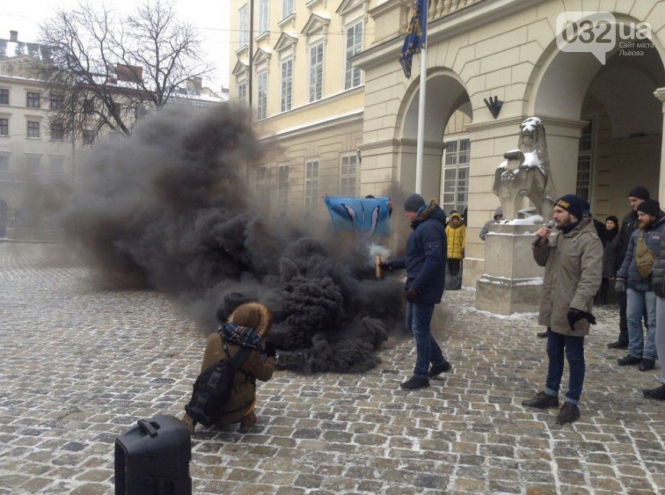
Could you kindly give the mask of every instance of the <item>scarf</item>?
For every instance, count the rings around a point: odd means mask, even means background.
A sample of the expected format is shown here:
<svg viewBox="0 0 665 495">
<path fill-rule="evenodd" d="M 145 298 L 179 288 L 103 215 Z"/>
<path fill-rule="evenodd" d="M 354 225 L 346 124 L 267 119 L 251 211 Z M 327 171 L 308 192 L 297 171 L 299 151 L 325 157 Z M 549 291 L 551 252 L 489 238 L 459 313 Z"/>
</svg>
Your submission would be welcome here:
<svg viewBox="0 0 665 495">
<path fill-rule="evenodd" d="M 218 331 L 225 342 L 236 345 L 257 350 L 263 354 L 265 351 L 265 339 L 258 336 L 253 328 L 237 325 L 233 323 L 227 323 L 221 327 Z"/>
</svg>

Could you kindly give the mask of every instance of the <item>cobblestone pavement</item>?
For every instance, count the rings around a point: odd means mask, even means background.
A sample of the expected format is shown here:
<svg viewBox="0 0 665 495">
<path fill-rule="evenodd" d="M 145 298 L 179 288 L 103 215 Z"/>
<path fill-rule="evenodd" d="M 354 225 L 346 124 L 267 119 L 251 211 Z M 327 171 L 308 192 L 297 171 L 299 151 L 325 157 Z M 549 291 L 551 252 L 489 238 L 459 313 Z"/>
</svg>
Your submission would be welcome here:
<svg viewBox="0 0 665 495">
<path fill-rule="evenodd" d="M 393 338 L 381 353 L 382 365 L 366 374 L 302 376 L 281 372 L 259 389 L 258 424 L 251 434 L 239 435 L 234 428 L 199 431 L 194 438 L 191 470 L 195 493 L 263 494 L 410 493 L 612 493 L 649 494 L 665 492 L 665 404 L 642 399 L 641 388 L 657 386 L 657 371 L 641 373 L 635 368 L 621 369 L 614 362 L 624 352 L 607 350 L 604 345 L 615 337 L 616 318 L 609 309 L 597 309 L 598 323 L 587 342 L 588 369 L 579 422 L 563 427 L 554 425 L 555 411 L 539 412 L 520 407 L 520 401 L 542 388 L 546 371 L 544 341 L 537 339 L 535 318 L 501 319 L 472 310 L 473 291 L 449 293 L 436 317 L 436 333 L 455 369 L 426 390 L 406 394 L 397 384 L 410 374 L 415 359 L 412 341 Z M 1 244 L 0 249 L 0 289 L 2 296 L 0 327 L 0 494 L 68 493 L 81 494 L 113 493 L 113 445 L 115 437 L 134 425 L 137 419 L 164 413 L 178 414 L 187 401 L 205 342 L 185 315 L 164 297 L 154 292 L 95 289 L 94 277 L 73 261 L 53 263 L 47 254 L 59 246 Z"/>
</svg>

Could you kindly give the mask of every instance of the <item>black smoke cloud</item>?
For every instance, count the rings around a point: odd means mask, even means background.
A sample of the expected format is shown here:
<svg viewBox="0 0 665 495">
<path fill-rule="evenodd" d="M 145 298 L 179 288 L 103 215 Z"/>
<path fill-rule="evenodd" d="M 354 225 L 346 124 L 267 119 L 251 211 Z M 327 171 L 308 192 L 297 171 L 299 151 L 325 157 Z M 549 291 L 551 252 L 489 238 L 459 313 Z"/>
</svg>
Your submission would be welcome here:
<svg viewBox="0 0 665 495">
<path fill-rule="evenodd" d="M 164 292 L 184 304 L 206 334 L 214 330 L 216 309 L 229 292 L 244 292 L 267 305 L 277 316 L 273 331 L 281 351 L 279 363 L 282 367 L 307 372 L 334 371 L 364 371 L 378 364 L 377 350 L 393 328 L 401 327 L 403 288 L 395 278 L 376 282 L 366 244 L 343 245 L 334 237 L 317 239 L 307 234 L 298 222 L 286 219 L 272 220 L 261 217 L 244 181 L 247 169 L 261 162 L 263 150 L 249 128 L 245 114 L 230 104 L 207 111 L 180 106 L 166 109 L 138 124 L 130 138 L 100 143 L 87 155 L 76 187 L 71 191 L 58 218 L 69 238 L 84 248 L 85 258 L 113 280 L 131 279 Z"/>
</svg>

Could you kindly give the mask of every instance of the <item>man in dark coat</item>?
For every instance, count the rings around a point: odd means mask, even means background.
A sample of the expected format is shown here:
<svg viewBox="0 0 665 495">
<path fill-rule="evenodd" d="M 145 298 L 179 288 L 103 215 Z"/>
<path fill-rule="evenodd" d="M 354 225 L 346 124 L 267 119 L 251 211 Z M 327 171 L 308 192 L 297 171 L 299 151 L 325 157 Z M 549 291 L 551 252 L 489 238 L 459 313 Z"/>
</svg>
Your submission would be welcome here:
<svg viewBox="0 0 665 495">
<path fill-rule="evenodd" d="M 401 384 L 402 389 L 413 390 L 429 387 L 429 379 L 450 370 L 451 366 L 444 357 L 440 348 L 430 332 L 430 326 L 435 304 L 440 303 L 444 291 L 447 248 L 445 229 L 446 225 L 446 215 L 433 199 L 428 206 L 419 194 L 411 194 L 404 203 L 405 216 L 411 221 L 412 232 L 408 239 L 406 257 L 386 263 L 381 263 L 381 268 L 390 271 L 406 268 L 407 278 L 405 287 L 407 303 L 406 324 L 414 335 L 416 343 L 417 359 L 413 377 Z"/>
<path fill-rule="evenodd" d="M 650 198 L 650 193 L 645 187 L 637 186 L 630 191 L 628 195 L 629 203 L 632 211 L 625 216 L 621 225 L 616 250 L 616 259 L 615 270 L 619 270 L 624 260 L 632 233 L 639 228 L 638 220 L 637 209 L 641 203 Z M 627 302 L 627 293 L 617 293 L 619 303 L 620 313 L 620 333 L 617 341 L 607 345 L 608 348 L 621 349 L 627 349 L 628 345 Z"/>
<path fill-rule="evenodd" d="M 660 364 L 661 369 L 660 376 L 660 386 L 652 389 L 647 389 L 643 390 L 643 394 L 647 398 L 661 401 L 665 401 L 665 235 L 661 235 L 659 247 L 657 254 L 658 256 L 654 263 L 651 275 L 652 277 L 652 286 L 656 299 L 656 329 L 655 342 L 657 354 Z"/>
</svg>

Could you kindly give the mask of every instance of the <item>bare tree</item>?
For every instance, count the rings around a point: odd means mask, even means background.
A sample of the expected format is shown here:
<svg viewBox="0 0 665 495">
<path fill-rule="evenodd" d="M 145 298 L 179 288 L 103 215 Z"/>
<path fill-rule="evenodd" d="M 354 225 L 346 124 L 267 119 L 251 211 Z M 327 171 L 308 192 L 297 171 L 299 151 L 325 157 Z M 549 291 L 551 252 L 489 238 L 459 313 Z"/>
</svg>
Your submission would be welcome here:
<svg viewBox="0 0 665 495">
<path fill-rule="evenodd" d="M 36 66 L 36 76 L 46 82 L 52 109 L 49 117 L 52 130 L 64 138 L 82 138 L 86 141 L 98 134 L 101 129 L 107 129 L 129 135 L 136 120 L 144 113 L 164 106 L 175 96 L 185 93 L 188 83 L 210 71 L 210 67 L 200 57 L 198 32 L 191 26 L 178 20 L 172 4 L 162 0 L 148 0 L 132 14 L 124 17 L 106 7 L 83 4 L 73 11 L 60 11 L 41 27 L 41 44 L 45 46 L 43 62 Z"/>
</svg>

